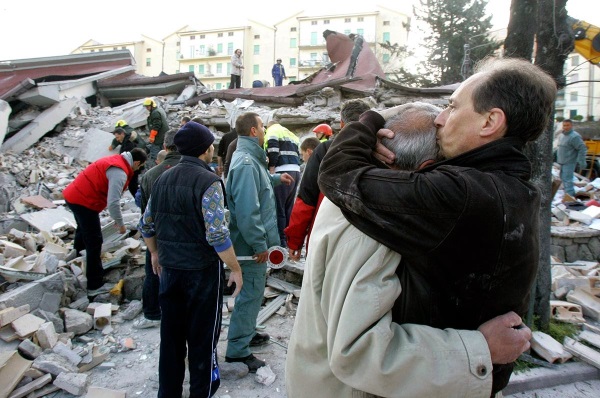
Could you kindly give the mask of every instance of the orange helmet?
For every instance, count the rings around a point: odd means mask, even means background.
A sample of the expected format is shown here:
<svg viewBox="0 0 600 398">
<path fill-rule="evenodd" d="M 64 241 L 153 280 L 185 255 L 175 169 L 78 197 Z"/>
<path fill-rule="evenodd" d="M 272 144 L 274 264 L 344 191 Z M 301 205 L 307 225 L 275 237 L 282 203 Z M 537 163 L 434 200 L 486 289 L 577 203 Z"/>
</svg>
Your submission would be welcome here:
<svg viewBox="0 0 600 398">
<path fill-rule="evenodd" d="M 332 133 L 332 128 L 327 124 L 318 124 L 313 130 L 314 133 L 319 133 L 323 134 L 328 137 L 332 136 L 333 132 Z"/>
</svg>

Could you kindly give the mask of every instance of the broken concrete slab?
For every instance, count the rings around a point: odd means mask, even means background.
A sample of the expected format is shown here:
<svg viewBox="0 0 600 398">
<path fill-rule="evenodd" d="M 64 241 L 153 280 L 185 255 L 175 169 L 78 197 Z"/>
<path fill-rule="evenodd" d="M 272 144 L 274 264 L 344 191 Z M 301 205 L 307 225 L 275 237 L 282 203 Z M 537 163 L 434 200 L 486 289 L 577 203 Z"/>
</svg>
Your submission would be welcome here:
<svg viewBox="0 0 600 398">
<path fill-rule="evenodd" d="M 46 209 L 36 212 L 22 214 L 21 218 L 38 230 L 41 231 L 51 232 L 54 225 L 59 222 L 64 221 L 68 222 L 71 226 L 76 226 L 76 223 L 73 214 L 64 207 L 60 206 L 55 209 Z"/>
<path fill-rule="evenodd" d="M 29 397 L 28 393 L 29 394 L 43 387 L 52 381 L 52 377 L 49 373 L 39 377 L 35 379 L 29 383 L 19 388 L 14 390 L 11 394 L 9 398 L 20 398 L 25 396 Z"/>
<path fill-rule="evenodd" d="M 25 359 L 33 360 L 41 355 L 43 351 L 41 347 L 34 343 L 29 339 L 24 339 L 18 346 L 18 351 Z"/>
<path fill-rule="evenodd" d="M 594 346 L 599 349 L 600 349 L 600 335 L 590 331 L 582 331 L 577 337 L 578 337 L 578 339 L 582 340 Z"/>
<path fill-rule="evenodd" d="M 76 157 L 80 160 L 91 162 L 98 160 L 99 158 L 115 154 L 107 149 L 111 144 L 114 137 L 110 132 L 105 131 L 95 128 L 91 128 L 86 131 L 84 140 L 81 145 L 79 153 Z"/>
<path fill-rule="evenodd" d="M 73 365 L 65 358 L 60 355 L 50 352 L 52 353 L 45 353 L 40 356 L 33 361 L 32 367 L 41 371 L 57 376 L 63 372 L 72 373 L 78 371 L 77 367 Z"/>
<path fill-rule="evenodd" d="M 59 341 L 52 349 L 53 352 L 63 357 L 69 361 L 72 365 L 77 366 L 82 361 L 82 357 L 78 354 L 72 350 L 65 344 Z"/>
<path fill-rule="evenodd" d="M 62 293 L 64 288 L 65 278 L 62 272 L 53 274 L 23 285 L 0 295 L 0 306 L 4 305 L 6 307 L 18 307 L 22 305 L 29 304 L 31 311 L 32 311 L 38 308 L 44 293 L 49 292 L 57 292 Z"/>
<path fill-rule="evenodd" d="M 39 327 L 35 334 L 35 336 L 41 348 L 46 349 L 51 349 L 57 344 L 58 340 L 58 335 L 52 322 L 46 322 Z"/>
<path fill-rule="evenodd" d="M 30 307 L 28 303 L 23 305 L 16 308 L 14 307 L 9 307 L 4 309 L 0 311 L 0 327 L 3 327 L 11 323 L 22 316 L 30 312 Z"/>
<path fill-rule="evenodd" d="M 38 209 L 51 208 L 56 208 L 57 206 L 51 201 L 47 199 L 41 195 L 34 195 L 36 196 L 31 196 L 23 198 L 20 200 L 24 203 L 34 207 Z"/>
<path fill-rule="evenodd" d="M 91 386 L 88 390 L 85 398 L 126 398 L 126 392 L 124 391 L 111 390 L 109 389 L 99 387 Z"/>
<path fill-rule="evenodd" d="M 70 309 L 65 309 L 64 311 L 65 329 L 67 332 L 71 332 L 77 335 L 85 334 L 93 328 L 93 319 L 91 315 L 87 313 L 81 311 Z"/>
<path fill-rule="evenodd" d="M 600 369 L 600 353 L 597 351 L 580 343 L 569 337 L 565 337 L 563 344 L 566 350 L 570 352 L 575 356 L 585 362 L 599 369 Z"/>
<path fill-rule="evenodd" d="M 79 98 L 67 98 L 45 110 L 31 123 L 26 126 L 17 133 L 5 141 L 0 148 L 1 152 L 11 151 L 15 153 L 20 153 L 34 144 L 47 133 L 55 128 L 55 126 L 69 116 L 69 115 L 81 101 L 86 102 Z"/>
<path fill-rule="evenodd" d="M 45 324 L 45 320 L 37 317 L 31 314 L 25 314 L 11 323 L 12 326 L 16 334 L 21 338 L 25 338 L 33 335 L 44 322 Z"/>
<path fill-rule="evenodd" d="M 32 362 L 20 356 L 17 351 L 13 351 L 0 354 L 0 363 L 4 364 L 0 368 L 0 398 L 7 398 L 14 389 L 21 379 L 23 375 L 31 366 Z"/>
<path fill-rule="evenodd" d="M 83 395 L 85 393 L 88 379 L 88 375 L 80 373 L 60 373 L 54 381 L 53 384 L 70 393 L 77 396 Z"/>
</svg>

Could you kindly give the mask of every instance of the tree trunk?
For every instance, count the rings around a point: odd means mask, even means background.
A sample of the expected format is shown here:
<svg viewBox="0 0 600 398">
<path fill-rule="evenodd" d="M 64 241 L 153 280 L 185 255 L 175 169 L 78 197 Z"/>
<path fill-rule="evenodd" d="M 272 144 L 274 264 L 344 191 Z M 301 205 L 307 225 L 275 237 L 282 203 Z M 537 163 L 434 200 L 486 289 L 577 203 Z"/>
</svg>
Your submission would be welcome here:
<svg viewBox="0 0 600 398">
<path fill-rule="evenodd" d="M 532 57 L 533 47 L 536 25 L 533 21 L 537 19 L 538 0 L 512 0 L 510 8 L 510 18 L 507 30 L 507 36 L 504 43 L 504 55 L 507 57 L 523 58 L 531 62 Z"/>
<path fill-rule="evenodd" d="M 534 150 L 529 155 L 533 165 L 533 180 L 538 186 L 542 192 L 540 214 L 540 258 L 536 284 L 536 289 L 534 313 L 539 316 L 539 325 L 541 330 L 548 330 L 550 318 L 550 307 L 549 302 L 551 291 L 550 245 L 551 205 L 552 162 L 553 120 L 551 120 L 546 130 L 530 148 Z M 563 71 L 564 63 L 573 48 L 573 39 L 566 21 L 567 14 L 565 7 L 568 0 L 539 0 L 538 5 L 537 32 L 537 43 L 535 63 L 551 75 L 557 82 L 559 88 L 564 87 L 564 81 Z"/>
</svg>

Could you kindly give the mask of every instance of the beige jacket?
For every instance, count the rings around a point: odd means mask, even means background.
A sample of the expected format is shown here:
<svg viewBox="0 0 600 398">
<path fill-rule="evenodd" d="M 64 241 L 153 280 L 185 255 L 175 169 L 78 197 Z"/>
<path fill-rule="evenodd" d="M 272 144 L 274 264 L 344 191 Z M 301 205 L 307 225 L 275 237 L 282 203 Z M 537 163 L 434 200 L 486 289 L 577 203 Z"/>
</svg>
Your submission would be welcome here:
<svg viewBox="0 0 600 398">
<path fill-rule="evenodd" d="M 325 197 L 316 217 L 309 245 L 311 249 L 308 255 L 296 320 L 290 341 L 286 364 L 286 383 L 289 398 L 346 397 L 489 397 L 492 385 L 491 359 L 486 341 L 481 332 L 449 329 L 442 330 L 420 325 L 408 324 L 400 325 L 392 322 L 391 309 L 402 290 L 394 271 L 400 262 L 400 255 L 373 240 L 348 223 L 338 208 Z M 484 377 L 478 374 L 486 369 Z"/>
</svg>

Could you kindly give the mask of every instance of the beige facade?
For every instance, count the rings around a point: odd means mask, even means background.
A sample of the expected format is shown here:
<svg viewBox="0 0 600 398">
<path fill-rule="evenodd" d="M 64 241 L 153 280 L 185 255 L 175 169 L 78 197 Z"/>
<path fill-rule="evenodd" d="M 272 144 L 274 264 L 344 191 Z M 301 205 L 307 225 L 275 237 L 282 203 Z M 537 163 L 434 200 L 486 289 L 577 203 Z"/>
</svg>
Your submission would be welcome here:
<svg viewBox="0 0 600 398">
<path fill-rule="evenodd" d="M 574 52 L 569 55 L 564 66 L 564 71 L 567 81 L 567 85 L 557 93 L 556 108 L 556 116 L 573 119 L 582 116 L 584 121 L 589 119 L 600 120 L 600 82 L 598 82 L 600 75 L 600 68 L 590 63 L 580 53 Z"/>
<path fill-rule="evenodd" d="M 301 80 L 328 64 L 329 60 L 323 35 L 324 30 L 331 30 L 346 34 L 357 34 L 363 36 L 379 60 L 384 70 L 397 67 L 389 53 L 377 44 L 386 41 L 406 46 L 410 17 L 400 12 L 380 6 L 375 6 L 370 12 L 319 16 L 310 16 L 301 11 L 271 25 L 248 19 L 244 25 L 206 30 L 195 30 L 185 26 L 160 41 L 143 36 L 143 41 L 105 45 L 89 40 L 72 53 L 128 49 L 133 54 L 137 64 L 137 73 L 147 76 L 156 76 L 162 71 L 168 74 L 193 71 L 196 77 L 210 90 L 226 89 L 229 85 L 231 68 L 231 56 L 237 47 L 241 49 L 244 68 L 242 75 L 242 87 L 251 87 L 255 80 L 265 80 L 273 85 L 271 70 L 277 59 L 281 57 L 288 79 L 284 84 L 297 80 Z"/>
</svg>

